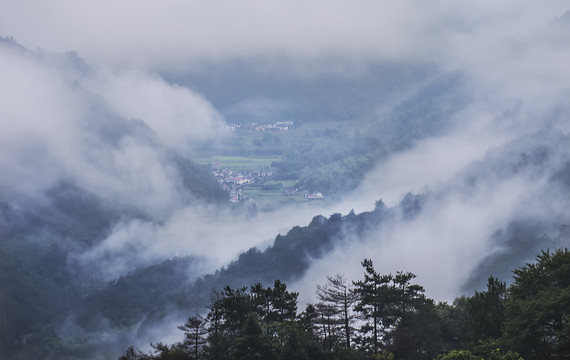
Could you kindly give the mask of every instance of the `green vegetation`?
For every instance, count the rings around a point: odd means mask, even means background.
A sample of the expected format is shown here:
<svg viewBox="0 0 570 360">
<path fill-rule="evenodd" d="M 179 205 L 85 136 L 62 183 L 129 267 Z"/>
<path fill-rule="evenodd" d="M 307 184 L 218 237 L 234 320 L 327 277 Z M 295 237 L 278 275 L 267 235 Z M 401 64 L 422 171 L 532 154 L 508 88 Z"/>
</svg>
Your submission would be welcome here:
<svg viewBox="0 0 570 360">
<path fill-rule="evenodd" d="M 203 165 L 209 165 L 213 163 L 219 162 L 222 167 L 227 168 L 234 171 L 249 171 L 266 168 L 270 167 L 272 162 L 280 159 L 277 157 L 257 157 L 235 156 L 211 156 L 209 157 L 203 157 L 196 159 L 196 162 Z"/>
<path fill-rule="evenodd" d="M 29 359 L 53 358 L 77 358 L 85 348 L 75 351 L 70 350 L 75 345 L 79 348 L 85 345 L 86 339 L 76 335 L 64 343 L 57 329 L 73 311 L 78 316 L 72 320 L 87 328 L 93 329 L 93 319 L 83 313 L 79 304 L 90 310 L 97 307 L 98 315 L 113 317 L 115 329 L 122 329 L 132 326 L 134 321 L 140 321 L 140 312 L 155 310 L 155 305 L 165 300 L 152 291 L 154 301 L 139 295 L 151 288 L 155 290 L 180 286 L 181 272 L 176 270 L 177 264 L 186 271 L 193 258 L 182 258 L 138 270 L 115 283 L 103 286 L 103 281 L 95 276 L 93 269 L 77 267 L 72 254 L 97 245 L 107 237 L 118 222 L 136 219 L 149 221 L 151 217 L 142 211 L 122 204 L 112 204 L 69 182 L 60 182 L 45 192 L 45 200 L 48 206 L 17 207 L 0 200 L 0 352 L 2 358 Z M 172 156 L 172 164 L 178 171 L 180 184 L 188 197 L 207 202 L 227 201 L 227 194 L 222 190 L 209 172 L 193 162 L 178 156 Z M 106 289 L 103 297 L 100 289 Z"/>
<path fill-rule="evenodd" d="M 338 244 L 340 233 L 351 233 L 356 238 L 367 238 L 367 232 L 400 213 L 411 219 L 421 206 L 422 196 L 407 195 L 398 208 L 388 209 L 379 201 L 374 211 L 346 215 L 316 216 L 309 225 L 293 227 L 287 234 L 277 236 L 273 244 L 262 251 L 253 248 L 243 253 L 233 262 L 214 273 L 197 278 L 189 270 L 201 259 L 179 258 L 141 268 L 108 284 L 85 284 L 85 275 L 76 273 L 66 262 L 68 250 L 56 240 L 74 224 L 93 220 L 93 233 L 85 234 L 85 241 L 77 240 L 77 244 L 87 244 L 105 237 L 114 219 L 124 215 L 124 208 L 109 214 L 96 198 L 68 185 L 62 186 L 51 193 L 53 202 L 59 205 L 48 213 L 25 214 L 2 202 L 0 209 L 4 218 L 17 219 L 24 232 L 8 241 L 16 231 L 15 227 L 1 228 L 0 277 L 3 287 L 0 296 L 0 331 L 3 355 L 10 359 L 41 358 L 90 358 L 94 352 L 107 351 L 105 357 L 116 356 L 104 343 L 92 342 L 103 332 L 109 338 L 122 336 L 143 322 L 151 324 L 164 318 L 172 308 L 195 313 L 211 302 L 211 289 L 222 289 L 227 285 L 235 292 L 244 285 L 257 281 L 272 285 L 275 279 L 290 282 L 301 278 L 314 259 L 322 258 Z M 423 287 L 413 283 L 413 273 L 377 274 L 371 261 L 364 261 L 364 276 L 354 282 L 334 276 L 318 289 L 318 302 L 296 312 L 294 317 L 272 323 L 276 328 L 268 335 L 268 319 L 248 310 L 233 331 L 224 359 L 244 355 L 244 349 L 260 346 L 275 358 L 342 359 L 390 359 L 431 359 L 441 355 L 450 359 L 471 356 L 487 359 L 518 359 L 516 352 L 525 359 L 562 358 L 568 355 L 569 256 L 567 250 L 540 254 L 536 264 L 528 264 L 515 271 L 515 282 L 509 287 L 495 278 L 490 278 L 486 289 L 468 297 L 459 297 L 451 304 L 437 304 L 423 294 Z M 156 354 L 143 354 L 132 348 L 126 356 L 170 359 L 175 353 L 184 358 L 195 358 L 195 348 L 186 343 L 170 345 L 155 344 Z M 199 358 L 206 358 L 203 352 L 209 345 L 209 322 L 194 321 L 184 325 L 186 332 L 198 325 Z M 82 330 L 82 336 L 57 332 L 71 317 L 74 326 Z M 89 211 L 76 213 L 70 204 L 82 201 Z M 34 229 L 54 227 L 52 236 Z M 286 185 L 287 181 L 271 180 L 271 186 Z M 250 289 L 235 297 L 252 296 Z M 55 221 L 65 214 L 66 222 Z M 44 237 L 42 242 L 35 241 L 39 235 Z M 83 232 L 71 232 L 75 237 Z"/>
<path fill-rule="evenodd" d="M 436 304 L 424 295 L 423 287 L 411 282 L 416 276 L 411 273 L 379 274 L 374 268 L 373 262 L 367 259 L 363 260 L 364 274 L 362 279 L 350 283 L 341 275 L 330 277 L 324 286 L 317 286 L 318 303 L 308 305 L 302 313 L 297 312 L 297 293 L 288 291 L 285 284 L 277 279 L 272 287 L 263 287 L 260 283 L 235 289 L 227 286 L 221 291 L 212 291 L 207 316 L 192 316 L 179 329 L 184 331 L 185 341 L 171 345 L 153 344 L 154 351 L 147 355 L 131 347 L 119 359 L 370 359 L 504 360 L 569 359 L 570 352 L 570 251 L 559 249 L 554 252 L 544 251 L 536 258 L 536 263 L 529 263 L 514 271 L 514 282 L 507 289 L 506 284 L 490 276 L 486 291 L 476 292 L 472 297 L 460 297 L 451 305 L 444 303 Z"/>
<path fill-rule="evenodd" d="M 319 122 L 287 131 L 261 132 L 250 130 L 243 130 L 231 133 L 223 144 L 216 148 L 209 147 L 202 150 L 196 159 L 199 164 L 221 169 L 218 176 L 223 179 L 222 172 L 232 171 L 232 177 L 241 174 L 247 177 L 258 171 L 270 171 L 271 175 L 262 177 L 253 175 L 253 181 L 236 186 L 232 191 L 240 191 L 240 199 L 251 199 L 263 209 L 289 203 L 306 202 L 305 193 L 322 193 L 324 199 L 335 198 L 348 191 L 352 190 L 361 182 L 366 172 L 381 153 L 378 140 L 358 130 L 359 123 L 350 124 L 339 122 Z M 282 191 L 285 189 L 298 189 L 295 194 Z"/>
<path fill-rule="evenodd" d="M 180 156 L 175 156 L 174 160 L 181 177 L 183 187 L 193 196 L 199 199 L 212 203 L 224 201 L 227 201 L 229 197 L 227 193 L 220 188 L 209 170 L 202 167 L 193 161 L 184 158 Z"/>
<path fill-rule="evenodd" d="M 329 194 L 339 193 L 353 189 L 357 186 L 371 165 L 371 160 L 367 156 L 360 155 L 349 157 L 324 165 L 314 169 L 303 169 L 297 186 L 302 188 L 309 189 L 309 191 L 318 191 Z"/>
<path fill-rule="evenodd" d="M 296 189 L 297 181 L 293 180 L 273 180 L 263 179 L 245 187 L 243 191 L 243 195 L 248 198 L 253 199 L 262 205 L 265 204 L 269 205 L 277 203 L 281 204 L 292 203 L 299 203 L 307 201 L 303 192 L 292 190 L 290 194 L 285 194 L 284 190 L 291 189 Z"/>
<path fill-rule="evenodd" d="M 104 218 L 100 212 L 105 208 L 98 199 L 78 189 L 64 186 L 51 194 L 55 203 L 62 202 L 61 211 L 72 211 L 73 207 L 65 204 L 83 199 L 86 207 L 84 212 L 59 213 L 53 210 L 35 215 L 11 208 L 7 203 L 0 203 L 1 217 L 16 220 L 23 230 L 15 237 L 16 227 L 0 228 L 0 280 L 2 287 L 0 294 L 0 353 L 7 359 L 22 359 L 51 358 L 64 359 L 95 358 L 94 354 L 106 359 L 117 354 L 113 349 L 125 338 L 125 333 L 138 329 L 142 331 L 165 318 L 170 308 L 192 312 L 202 308 L 207 303 L 212 288 L 222 288 L 226 285 L 239 286 L 254 279 L 266 284 L 278 278 L 288 282 L 303 275 L 312 260 L 321 258 L 334 248 L 343 227 L 360 236 L 372 224 L 380 224 L 387 212 L 381 201 L 375 211 L 344 216 L 336 214 L 328 218 L 317 216 L 308 226 L 292 228 L 287 234 L 277 236 L 273 245 L 261 251 L 253 248 L 243 253 L 233 262 L 213 273 L 196 278 L 195 268 L 200 268 L 201 258 L 180 257 L 147 266 L 143 266 L 111 282 L 98 281 L 86 267 L 86 273 L 69 261 L 69 250 L 60 231 L 65 231 L 71 224 Z M 85 234 L 86 239 L 95 239 L 98 243 L 107 235 L 115 217 L 126 216 L 127 210 L 117 207 L 113 213 L 106 212 L 108 223 L 102 223 L 95 233 Z M 58 331 L 69 326 L 73 329 L 80 329 L 80 333 Z M 44 230 L 55 224 L 60 225 L 50 234 Z M 76 239 L 75 247 L 83 243 L 83 239 Z M 67 222 L 57 221 L 63 215 Z"/>
<path fill-rule="evenodd" d="M 236 131 L 222 135 L 223 140 L 216 144 L 209 143 L 197 150 L 197 162 L 204 165 L 215 163 L 235 172 L 254 171 L 262 169 L 272 170 L 271 180 L 292 180 L 301 193 L 322 193 L 325 199 L 335 199 L 358 186 L 370 168 L 389 154 L 407 148 L 419 139 L 440 134 L 449 124 L 454 115 L 468 104 L 470 96 L 467 90 L 467 80 L 460 75 L 453 73 L 431 80 L 397 105 L 382 119 L 376 114 L 371 118 L 363 117 L 348 117 L 338 114 L 332 114 L 327 118 L 300 118 L 296 116 L 259 119 L 228 117 L 237 123 Z M 299 202 L 304 198 L 291 198 L 279 193 L 273 188 L 252 188 L 250 183 L 238 186 L 242 193 L 241 200 L 253 200 L 261 208 L 273 208 L 284 203 Z M 295 124 L 286 130 L 258 131 L 251 121 L 264 122 L 291 121 Z M 323 109 L 322 115 L 330 109 Z"/>
</svg>

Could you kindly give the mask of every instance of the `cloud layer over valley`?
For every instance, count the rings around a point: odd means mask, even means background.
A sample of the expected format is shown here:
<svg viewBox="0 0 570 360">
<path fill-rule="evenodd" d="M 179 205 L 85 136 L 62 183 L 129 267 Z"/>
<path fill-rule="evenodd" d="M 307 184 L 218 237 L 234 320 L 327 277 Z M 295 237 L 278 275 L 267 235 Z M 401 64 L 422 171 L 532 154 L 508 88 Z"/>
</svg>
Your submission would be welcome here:
<svg viewBox="0 0 570 360">
<path fill-rule="evenodd" d="M 159 3 L 144 1 L 102 1 L 88 5 L 66 0 L 43 3 L 26 0 L 0 4 L 0 254 L 17 253 L 24 242 L 66 248 L 58 265 L 90 274 L 91 294 L 124 278 L 174 259 L 194 258 L 189 281 L 223 268 L 253 246 L 263 250 L 296 225 L 305 227 L 315 215 L 370 211 L 380 199 L 397 215 L 358 237 L 342 232 L 328 254 L 312 259 L 307 271 L 291 279 L 291 287 L 302 292 L 301 303 L 314 301 L 314 286 L 337 272 L 355 280 L 362 276 L 361 259 L 372 258 L 380 272 L 413 271 L 432 298 L 447 301 L 481 286 L 489 274 L 508 277 L 511 270 L 545 247 L 567 246 L 570 133 L 570 8 L 566 2 L 486 1 L 469 4 L 440 0 L 431 3 L 362 1 L 352 4 L 317 0 L 278 3 L 253 0 L 200 2 L 171 0 Z M 222 124 L 274 116 L 293 117 L 305 126 L 313 120 L 341 123 L 374 140 L 378 149 L 357 188 L 330 201 L 265 209 L 247 205 L 230 207 L 229 202 L 202 198 L 185 185 L 185 171 L 196 172 L 201 167 L 189 161 L 200 151 L 229 143 L 233 134 L 220 131 Z M 71 315 L 65 323 L 89 329 Z M 98 231 L 83 231 L 84 221 Z M 85 213 L 69 204 L 85 204 Z M 33 255 L 20 261 L 34 263 Z M 351 149 L 363 144 L 347 144 Z"/>
</svg>

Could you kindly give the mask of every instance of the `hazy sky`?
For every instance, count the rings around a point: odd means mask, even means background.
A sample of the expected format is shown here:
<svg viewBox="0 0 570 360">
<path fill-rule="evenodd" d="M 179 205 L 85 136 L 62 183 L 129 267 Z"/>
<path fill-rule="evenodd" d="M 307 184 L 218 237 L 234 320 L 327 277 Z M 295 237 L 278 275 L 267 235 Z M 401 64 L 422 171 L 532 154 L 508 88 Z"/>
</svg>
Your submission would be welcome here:
<svg viewBox="0 0 570 360">
<path fill-rule="evenodd" d="M 0 32 L 5 36 L 13 36 L 26 46 L 34 49 L 38 47 L 60 52 L 76 50 L 91 63 L 107 65 L 138 65 L 155 69 L 171 66 L 184 67 L 195 61 L 208 61 L 232 58 L 287 58 L 293 61 L 309 61 L 331 56 L 336 56 L 357 61 L 371 61 L 379 59 L 443 59 L 464 62 L 469 58 L 479 63 L 485 58 L 490 60 L 499 55 L 489 53 L 500 49 L 495 46 L 503 42 L 521 40 L 534 35 L 567 10 L 566 1 L 549 1 L 541 4 L 531 1 L 494 1 L 460 2 L 436 0 L 427 2 L 409 1 L 365 1 L 349 2 L 318 0 L 267 1 L 261 0 L 230 1 L 224 0 L 202 1 L 168 0 L 162 2 L 126 0 L 120 2 L 107 0 L 90 3 L 81 3 L 71 0 L 58 0 L 47 2 L 32 0 L 4 1 L 0 6 Z M 517 49 L 501 49 L 509 52 Z"/>
</svg>

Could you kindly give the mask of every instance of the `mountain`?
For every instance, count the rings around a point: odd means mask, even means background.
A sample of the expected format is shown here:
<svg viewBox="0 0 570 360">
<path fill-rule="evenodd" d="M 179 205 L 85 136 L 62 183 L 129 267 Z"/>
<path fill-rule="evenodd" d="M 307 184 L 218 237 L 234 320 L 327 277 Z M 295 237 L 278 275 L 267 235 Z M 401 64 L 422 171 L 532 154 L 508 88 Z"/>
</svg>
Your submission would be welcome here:
<svg viewBox="0 0 570 360">
<path fill-rule="evenodd" d="M 106 72 L 86 64 L 76 53 L 54 54 L 43 50 L 31 51 L 9 39 L 0 39 L 0 53 L 5 92 L 19 95 L 1 105 L 0 167 L 0 239 L 0 351 L 11 359 L 115 358 L 130 343 L 143 344 L 161 337 L 164 324 L 179 323 L 190 314 L 203 311 L 213 289 L 271 283 L 277 279 L 297 287 L 314 286 L 314 280 L 328 271 L 355 273 L 362 258 L 373 258 L 383 273 L 409 269 L 420 276 L 435 299 L 449 300 L 461 293 L 481 288 L 490 274 L 508 281 L 512 270 L 532 258 L 540 249 L 568 244 L 570 168 L 570 137 L 560 129 L 569 111 L 564 105 L 534 113 L 515 101 L 499 108 L 471 73 L 450 71 L 426 62 L 388 62 L 307 77 L 286 66 L 266 69 L 255 63 L 226 62 L 209 65 L 199 71 L 150 73 L 140 71 Z M 260 213 L 250 204 L 232 206 L 208 169 L 191 160 L 198 150 L 247 147 L 237 138 L 214 129 L 222 122 L 292 120 L 307 129 L 274 164 L 303 185 L 339 191 L 337 202 L 298 204 Z M 251 133 L 251 144 L 279 143 L 278 137 Z M 374 208 L 341 215 L 337 209 L 373 204 Z M 282 150 L 272 144 L 271 151 L 257 151 L 257 155 L 280 155 Z"/>
</svg>

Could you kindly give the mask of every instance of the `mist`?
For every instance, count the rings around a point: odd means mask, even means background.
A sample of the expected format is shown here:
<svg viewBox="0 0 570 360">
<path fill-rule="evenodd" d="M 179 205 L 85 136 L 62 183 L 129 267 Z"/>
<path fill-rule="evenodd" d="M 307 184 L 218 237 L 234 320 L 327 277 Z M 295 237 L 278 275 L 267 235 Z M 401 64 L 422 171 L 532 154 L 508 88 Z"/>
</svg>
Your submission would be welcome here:
<svg viewBox="0 0 570 360">
<path fill-rule="evenodd" d="M 568 139 L 560 134 L 550 135 L 542 134 L 547 140 L 519 139 L 491 149 L 452 176 L 420 184 L 423 189 L 418 213 L 410 219 L 401 213 L 396 221 L 384 224 L 364 239 L 347 236 L 329 257 L 314 262 L 304 279 L 292 285 L 302 294 L 308 294 L 305 303 L 314 301 L 315 284 L 324 284 L 327 276 L 341 272 L 353 280 L 361 279 L 363 272 L 360 262 L 365 258 L 372 259 L 380 273 L 394 273 L 398 271 L 410 271 L 418 275 L 417 282 L 425 287 L 427 295 L 440 301 L 452 302 L 455 297 L 470 293 L 475 289 L 482 289 L 488 276 L 502 276 L 505 281 L 511 282 L 510 272 L 527 261 L 532 261 L 535 252 L 542 248 L 567 245 L 567 240 L 556 235 L 568 217 L 566 187 L 553 180 L 558 172 L 565 167 Z M 531 245 L 496 236 L 508 232 L 511 224 L 518 221 L 540 225 L 538 229 L 528 230 L 529 236 L 548 236 L 542 239 L 532 239 Z M 378 193 L 401 201 L 404 197 L 399 186 L 390 188 L 388 184 L 379 182 Z M 505 267 L 488 260 L 499 254 L 510 254 L 516 246 L 528 247 L 513 256 Z M 406 155 L 423 162 L 427 153 L 420 146 Z M 387 164 L 388 168 L 380 166 L 378 172 L 385 175 L 391 165 Z M 536 160 L 540 156 L 548 157 L 548 161 Z M 419 166 L 417 171 L 424 171 L 426 166 Z M 512 235 L 515 239 L 521 235 Z"/>
<path fill-rule="evenodd" d="M 397 205 L 408 192 L 426 195 L 420 215 L 410 222 L 404 221 L 384 227 L 356 248 L 349 241 L 328 259 L 317 262 L 304 281 L 296 284 L 304 293 L 314 294 L 314 284 L 325 283 L 327 275 L 343 272 L 353 279 L 361 277 L 360 261 L 365 258 L 373 258 L 380 272 L 411 271 L 418 274 L 417 282 L 425 286 L 427 294 L 438 300 L 452 301 L 455 297 L 483 287 L 486 276 L 491 276 L 496 268 L 487 259 L 505 257 L 517 244 L 498 241 L 496 233 L 505 234 L 513 222 L 537 221 L 542 224 L 537 232 L 547 236 L 543 242 L 536 241 L 524 255 L 519 253 L 516 260 L 507 260 L 509 268 L 500 270 L 505 280 L 510 281 L 510 271 L 533 258 L 533 251 L 554 246 L 567 246 L 567 240 L 557 237 L 558 226 L 566 221 L 566 188 L 551 180 L 565 168 L 567 149 L 558 142 L 568 134 L 568 107 L 564 99 L 568 92 L 568 72 L 559 60 L 568 56 L 568 47 L 560 44 L 561 29 L 568 29 L 567 12 L 563 12 L 537 27 L 519 28 L 517 34 L 510 34 L 507 24 L 498 29 L 493 20 L 457 36 L 461 39 L 451 47 L 453 53 L 442 57 L 452 69 L 459 70 L 470 79 L 472 95 L 467 106 L 453 116 L 450 124 L 441 135 L 417 141 L 410 149 L 393 155 L 375 167 L 347 202 L 362 210 L 370 209 L 369 198 L 374 194 L 391 206 Z M 340 270 L 338 264 L 352 264 Z M 543 159 L 529 160 L 533 155 Z M 309 296 L 306 301 L 315 300 Z"/>
<path fill-rule="evenodd" d="M 301 293 L 300 304 L 313 303 L 315 285 L 325 283 L 326 276 L 341 273 L 354 281 L 362 276 L 361 260 L 371 258 L 380 272 L 413 271 L 429 296 L 444 302 L 483 286 L 483 280 L 498 268 L 507 281 L 510 269 L 532 259 L 535 249 L 569 244 L 559 228 L 568 223 L 566 171 L 568 152 L 570 73 L 570 25 L 568 5 L 563 0 L 539 4 L 530 1 L 482 2 L 461 5 L 442 0 L 428 4 L 406 1 L 390 4 L 367 1 L 352 5 L 320 1 L 271 4 L 261 1 L 197 3 L 172 0 L 158 4 L 136 1 L 104 2 L 88 5 L 61 0 L 46 5 L 23 1 L 0 4 L 0 61 L 0 200 L 17 210 L 54 209 L 51 192 L 66 183 L 93 197 L 100 207 L 115 213 L 95 242 L 79 246 L 60 240 L 70 250 L 64 264 L 93 272 L 101 284 L 109 284 L 140 269 L 170 259 L 191 256 L 201 260 L 191 271 L 191 279 L 216 272 L 253 247 L 263 250 L 295 225 L 306 226 L 315 215 L 370 211 L 378 199 L 394 210 L 408 193 L 421 195 L 421 207 L 411 219 L 401 214 L 360 239 L 347 232 L 329 254 L 313 261 L 305 274 L 290 285 Z M 199 147 L 221 145 L 232 136 L 219 130 L 226 122 L 287 116 L 331 118 L 355 124 L 379 142 L 389 140 L 399 106 L 449 74 L 458 74 L 468 89 L 460 98 L 443 97 L 436 104 L 445 116 L 434 130 L 378 155 L 357 188 L 324 204 L 290 205 L 265 211 L 238 209 L 200 199 L 186 190 L 175 157 L 193 158 Z M 518 223 L 533 224 L 524 251 L 515 252 Z M 419 113 L 409 133 L 433 124 Z M 0 216 L 0 223 L 11 228 L 10 218 Z M 176 322 L 174 314 L 162 324 Z"/>
</svg>

